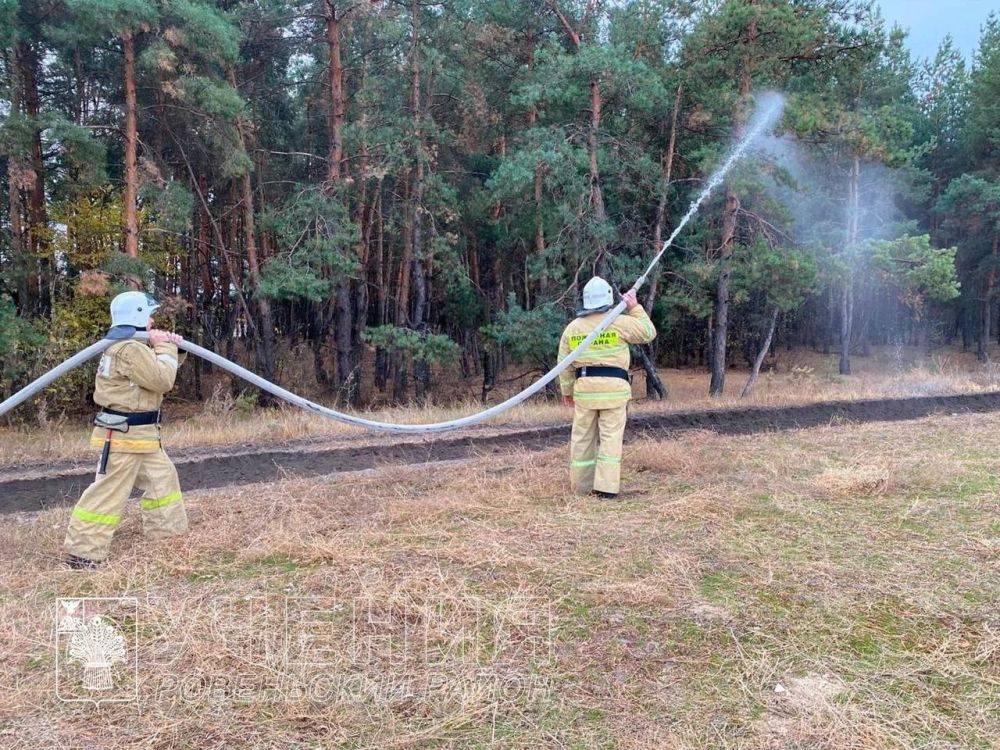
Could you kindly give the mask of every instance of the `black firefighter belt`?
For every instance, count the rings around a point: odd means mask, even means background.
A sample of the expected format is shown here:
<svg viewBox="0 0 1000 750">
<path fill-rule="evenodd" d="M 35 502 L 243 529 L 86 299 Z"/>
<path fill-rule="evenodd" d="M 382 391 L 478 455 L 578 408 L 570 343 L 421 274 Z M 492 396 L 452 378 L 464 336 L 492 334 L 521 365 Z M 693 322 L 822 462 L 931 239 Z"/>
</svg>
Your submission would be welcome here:
<svg viewBox="0 0 1000 750">
<path fill-rule="evenodd" d="M 617 367 L 588 365 L 577 369 L 577 377 L 608 377 L 619 378 L 630 382 L 630 376 L 626 369 Z"/>
<path fill-rule="evenodd" d="M 96 415 L 94 422 L 95 426 L 107 430 L 97 474 L 102 475 L 106 474 L 111 445 L 112 433 L 117 432 L 126 433 L 131 426 L 141 426 L 159 424 L 161 420 L 161 414 L 160 410 L 143 412 L 122 412 L 106 409 Z"/>
</svg>

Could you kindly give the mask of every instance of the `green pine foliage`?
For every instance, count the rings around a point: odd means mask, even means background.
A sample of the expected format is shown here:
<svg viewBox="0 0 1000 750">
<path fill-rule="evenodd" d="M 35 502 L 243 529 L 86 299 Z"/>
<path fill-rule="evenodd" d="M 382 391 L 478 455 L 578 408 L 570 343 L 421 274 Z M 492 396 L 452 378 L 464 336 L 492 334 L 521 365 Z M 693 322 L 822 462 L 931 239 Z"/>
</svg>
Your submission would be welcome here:
<svg viewBox="0 0 1000 750">
<path fill-rule="evenodd" d="M 890 286 L 896 288 L 902 302 L 911 309 L 918 320 L 922 317 L 930 301 L 946 302 L 956 298 L 960 292 L 960 286 L 956 276 L 955 263 L 957 248 L 935 248 L 928 235 L 914 236 L 905 236 L 891 241 L 883 240 L 874 242 L 874 263 Z"/>
<path fill-rule="evenodd" d="M 44 335 L 29 322 L 18 316 L 14 303 L 7 295 L 0 295 L 0 395 L 5 398 L 24 385 L 38 351 L 46 341 Z"/>
<path fill-rule="evenodd" d="M 392 352 L 406 355 L 414 361 L 430 364 L 446 364 L 454 362 L 460 354 L 460 347 L 447 336 L 415 331 L 409 328 L 386 325 L 367 329 L 363 334 L 363 339 L 372 346 Z"/>
</svg>

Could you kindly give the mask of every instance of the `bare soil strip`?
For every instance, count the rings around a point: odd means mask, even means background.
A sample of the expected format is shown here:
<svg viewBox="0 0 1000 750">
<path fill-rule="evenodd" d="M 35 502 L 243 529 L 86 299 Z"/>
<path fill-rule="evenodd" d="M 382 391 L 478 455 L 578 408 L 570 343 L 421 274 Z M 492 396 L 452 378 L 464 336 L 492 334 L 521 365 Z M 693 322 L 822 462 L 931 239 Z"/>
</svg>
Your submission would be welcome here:
<svg viewBox="0 0 1000 750">
<path fill-rule="evenodd" d="M 187 490 L 208 489 L 267 481 L 291 475 L 307 477 L 370 469 L 386 465 L 417 464 L 509 452 L 541 450 L 566 441 L 570 424 L 564 423 L 489 435 L 474 435 L 394 444 L 368 444 L 324 450 L 285 449 L 260 452 L 244 452 L 177 461 L 183 487 Z M 633 417 L 627 436 L 678 434 L 692 430 L 709 430 L 725 434 L 750 434 L 760 432 L 813 427 L 838 422 L 902 421 L 922 418 L 937 413 L 981 413 L 1000 410 L 1000 392 L 892 399 L 823 402 L 804 405 L 734 409 L 705 410 Z M 93 478 L 93 471 L 76 469 L 58 475 L 15 479 L 0 479 L 0 513 L 34 511 L 74 501 Z"/>
</svg>

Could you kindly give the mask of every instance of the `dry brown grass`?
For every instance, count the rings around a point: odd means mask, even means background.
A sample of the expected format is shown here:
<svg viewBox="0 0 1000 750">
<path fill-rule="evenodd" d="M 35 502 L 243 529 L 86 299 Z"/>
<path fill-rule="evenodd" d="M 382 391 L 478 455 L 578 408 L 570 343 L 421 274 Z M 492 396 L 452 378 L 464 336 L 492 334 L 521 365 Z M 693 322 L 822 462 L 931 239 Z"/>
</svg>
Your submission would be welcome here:
<svg viewBox="0 0 1000 750">
<path fill-rule="evenodd" d="M 671 391 L 669 399 L 663 402 L 637 400 L 634 404 L 634 413 L 654 413 L 703 408 L 805 403 L 842 399 L 859 399 L 977 392 L 1000 389 L 1000 366 L 979 364 L 971 354 L 943 349 L 927 357 L 910 348 L 876 350 L 870 358 L 854 357 L 855 375 L 845 377 L 837 374 L 836 358 L 807 350 L 781 351 L 776 370 L 763 373 L 754 393 L 747 400 L 738 397 L 747 373 L 739 370 L 730 370 L 726 396 L 714 400 L 707 397 L 707 374 L 697 369 L 665 369 L 661 373 Z M 171 451 L 181 453 L 223 451 L 234 446 L 268 447 L 299 441 L 332 444 L 362 439 L 377 443 L 383 437 L 290 407 L 260 410 L 234 400 L 220 383 L 214 394 L 205 404 L 169 404 L 164 436 Z M 0 468 L 55 462 L 91 460 L 94 452 L 87 445 L 90 432 L 87 420 L 79 417 L 45 422 L 41 427 L 0 426 Z M 441 421 L 476 412 L 484 407 L 469 396 L 478 391 L 478 382 L 443 382 L 439 404 L 377 410 L 366 415 L 377 419 L 407 423 Z M 490 430 L 566 421 L 570 413 L 555 401 L 534 400 L 472 430 Z M 493 404 L 527 384 L 526 379 L 494 393 Z M 645 393 L 642 374 L 636 376 L 635 394 Z"/>
<path fill-rule="evenodd" d="M 148 545 L 131 515 L 117 537 L 112 564 L 96 574 L 71 573 L 58 565 L 66 509 L 4 520 L 0 535 L 0 564 L 7 573 L 0 587 L 0 746 L 15 748 L 287 748 L 506 747 L 515 748 L 990 748 L 1000 734 L 997 482 L 1000 458 L 1000 416 L 982 415 L 733 437 L 698 432 L 673 441 L 641 440 L 626 451 L 624 500 L 611 505 L 567 493 L 564 449 L 318 480 L 288 479 L 279 483 L 195 494 L 206 519 L 180 543 Z M 52 626 L 55 597 L 124 595 L 140 597 L 140 704 L 94 708 L 60 704 L 54 697 Z M 315 597 L 323 627 L 311 631 L 325 662 L 311 667 L 282 660 L 285 597 Z M 304 695 L 295 688 L 324 678 L 341 680 L 331 689 Z M 237 694 L 230 683 L 242 674 L 250 681 L 247 692 Z"/>
</svg>

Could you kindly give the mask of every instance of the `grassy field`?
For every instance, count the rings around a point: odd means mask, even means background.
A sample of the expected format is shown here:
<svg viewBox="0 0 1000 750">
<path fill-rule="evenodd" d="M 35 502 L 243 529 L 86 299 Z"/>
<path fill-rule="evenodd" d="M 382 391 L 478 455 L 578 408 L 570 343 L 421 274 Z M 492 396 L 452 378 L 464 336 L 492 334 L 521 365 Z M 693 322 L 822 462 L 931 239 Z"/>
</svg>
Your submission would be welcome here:
<svg viewBox="0 0 1000 750">
<path fill-rule="evenodd" d="M 663 402 L 638 400 L 633 403 L 633 413 L 755 405 L 774 405 L 832 400 L 934 395 L 1000 389 L 1000 366 L 979 364 L 971 353 L 941 349 L 929 356 L 910 348 L 875 349 L 871 357 L 854 357 L 854 376 L 839 376 L 836 357 L 805 350 L 780 351 L 776 369 L 763 373 L 754 393 L 747 400 L 739 397 L 747 372 L 731 369 L 724 398 L 708 399 L 708 375 L 701 369 L 665 369 L 660 372 L 671 393 Z M 377 435 L 290 407 L 262 410 L 253 408 L 252 402 L 234 399 L 220 382 L 216 395 L 203 404 L 168 401 L 164 438 L 169 451 L 224 451 L 235 445 L 267 447 L 299 440 L 333 442 L 358 440 L 377 441 Z M 87 445 L 90 432 L 88 416 L 80 416 L 17 426 L 0 426 L 0 468 L 50 461 L 91 460 L 95 452 Z M 479 383 L 470 381 L 444 382 L 438 403 L 421 406 L 387 408 L 370 412 L 366 415 L 387 421 L 417 423 L 441 421 L 477 412 L 484 407 L 470 395 L 478 393 Z M 532 424 L 569 421 L 571 413 L 556 400 L 536 400 L 511 410 L 478 429 L 501 429 Z M 529 377 L 495 391 L 490 403 L 497 403 L 530 383 Z M 644 379 L 640 371 L 633 382 L 636 396 L 644 395 Z M 31 412 L 31 403 L 19 408 Z M 323 399 L 306 391 L 304 395 Z"/>
<path fill-rule="evenodd" d="M 5 748 L 744 748 L 991 748 L 1000 734 L 1000 523 L 1000 414 L 726 437 L 698 432 L 678 441 L 644 440 L 629 446 L 624 464 L 625 497 L 615 504 L 569 495 L 564 449 L 318 480 L 288 479 L 280 483 L 193 494 L 204 518 L 181 543 L 145 544 L 133 509 L 119 532 L 111 565 L 93 575 L 71 572 L 58 565 L 67 509 L 4 519 L 0 531 L 0 685 L 0 744 Z M 58 597 L 137 596 L 137 614 L 109 615 L 136 628 L 138 680 L 119 670 L 115 690 L 136 689 L 138 703 L 64 704 L 57 699 L 53 629 Z M 61 692 L 79 696 L 79 675 L 62 662 Z"/>
</svg>

